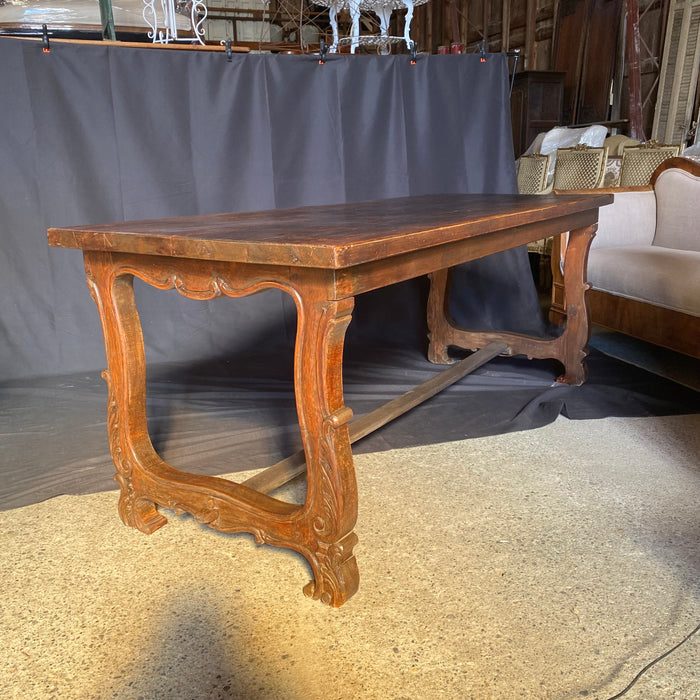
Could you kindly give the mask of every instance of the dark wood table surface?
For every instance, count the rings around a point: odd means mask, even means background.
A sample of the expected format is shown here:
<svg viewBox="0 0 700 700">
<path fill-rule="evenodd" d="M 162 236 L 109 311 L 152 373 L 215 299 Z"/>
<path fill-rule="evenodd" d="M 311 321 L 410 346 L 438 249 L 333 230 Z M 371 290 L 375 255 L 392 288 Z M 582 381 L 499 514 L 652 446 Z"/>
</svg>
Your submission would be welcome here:
<svg viewBox="0 0 700 700">
<path fill-rule="evenodd" d="M 587 211 L 612 201 L 611 195 L 454 195 L 416 196 L 356 203 L 134 221 L 49 229 L 49 244 L 63 247 L 237 262 L 283 265 L 295 265 L 338 269 L 449 242 L 475 238 L 494 231 L 550 222 L 553 218 Z"/>
<path fill-rule="evenodd" d="M 100 311 L 109 368 L 103 373 L 109 387 L 108 420 L 110 446 L 121 488 L 118 512 L 124 522 L 149 534 L 167 522 L 156 506 L 193 514 L 198 521 L 225 532 L 251 531 L 258 541 L 297 550 L 310 562 L 315 578 L 304 588 L 306 595 L 339 607 L 358 590 L 359 574 L 352 547 L 356 544 L 357 490 L 350 444 L 431 396 L 500 353 L 559 359 L 565 369 L 559 380 L 577 385 L 585 381 L 585 347 L 589 338 L 585 274 L 588 249 L 597 225 L 598 208 L 613 201 L 610 194 L 531 195 L 453 195 L 409 197 L 356 203 L 58 228 L 47 231 L 51 246 L 82 249 L 90 291 Z M 134 276 L 160 289 L 175 289 L 188 298 L 240 297 L 271 287 L 288 292 L 296 302 L 298 322 L 295 355 L 295 394 L 304 450 L 241 483 L 182 472 L 163 462 L 152 446 L 146 425 L 144 344 L 133 292 Z M 354 420 L 343 399 L 342 360 L 344 338 L 357 294 L 427 273 L 431 283 L 428 305 L 429 360 L 452 365 L 445 372 L 370 414 Z M 539 338 L 515 333 L 471 331 L 454 326 L 447 312 L 450 266 L 544 238 L 566 233 L 567 252 L 564 272 L 567 324 L 558 338 Z M 269 495 L 273 490 L 304 472 L 308 478 L 306 502 L 292 504 Z M 452 345 L 476 351 L 464 360 L 453 365 L 447 347 Z"/>
</svg>

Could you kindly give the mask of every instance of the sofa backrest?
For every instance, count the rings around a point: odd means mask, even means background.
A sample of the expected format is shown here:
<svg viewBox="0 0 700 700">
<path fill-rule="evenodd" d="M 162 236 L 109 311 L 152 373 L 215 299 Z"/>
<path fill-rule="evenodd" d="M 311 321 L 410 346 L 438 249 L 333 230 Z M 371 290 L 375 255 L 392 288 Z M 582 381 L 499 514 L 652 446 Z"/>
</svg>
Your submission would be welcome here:
<svg viewBox="0 0 700 700">
<path fill-rule="evenodd" d="M 616 191 L 612 188 L 604 191 L 614 192 L 614 200 L 612 204 L 600 208 L 597 233 L 592 242 L 591 248 L 605 248 L 625 246 L 638 246 L 651 245 L 654 239 L 656 223 L 656 200 L 654 192 L 651 188 L 644 190 L 640 188 L 635 191 Z"/>
<path fill-rule="evenodd" d="M 656 229 L 653 245 L 680 250 L 700 251 L 700 164 L 683 158 L 675 158 L 667 161 L 658 168 L 652 179 L 657 202 Z"/>
</svg>

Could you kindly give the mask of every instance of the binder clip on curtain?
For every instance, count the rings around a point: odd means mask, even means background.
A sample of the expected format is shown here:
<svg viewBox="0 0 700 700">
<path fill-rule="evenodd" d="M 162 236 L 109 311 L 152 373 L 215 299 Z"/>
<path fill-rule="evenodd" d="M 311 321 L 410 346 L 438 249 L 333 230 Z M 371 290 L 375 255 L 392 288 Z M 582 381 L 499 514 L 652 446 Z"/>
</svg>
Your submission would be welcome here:
<svg viewBox="0 0 700 700">
<path fill-rule="evenodd" d="M 328 47 L 323 39 L 321 38 L 319 48 L 319 65 L 325 65 L 326 56 L 328 52 Z"/>
</svg>

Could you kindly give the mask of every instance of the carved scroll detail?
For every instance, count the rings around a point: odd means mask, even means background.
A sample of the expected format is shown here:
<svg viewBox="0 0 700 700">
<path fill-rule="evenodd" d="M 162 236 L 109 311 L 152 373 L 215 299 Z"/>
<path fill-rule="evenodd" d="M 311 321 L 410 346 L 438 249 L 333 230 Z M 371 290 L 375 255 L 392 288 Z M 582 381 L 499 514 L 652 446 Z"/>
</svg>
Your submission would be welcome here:
<svg viewBox="0 0 700 700">
<path fill-rule="evenodd" d="M 132 524 L 134 514 L 136 497 L 132 481 L 133 465 L 123 454 L 120 443 L 119 409 L 109 371 L 105 370 L 101 375 L 108 385 L 108 416 L 107 420 L 110 451 L 117 472 L 113 478 L 120 484 L 121 493 L 118 506 L 118 510 L 121 520 L 126 524 Z"/>
<path fill-rule="evenodd" d="M 279 288 L 296 297 L 297 293 L 293 286 L 282 281 L 274 274 L 266 274 L 267 269 L 262 267 L 257 272 L 233 263 L 227 265 L 221 262 L 219 270 L 204 265 L 202 261 L 186 261 L 189 265 L 181 265 L 182 269 L 177 269 L 172 258 L 164 261 L 153 257 L 150 264 L 132 265 L 128 262 L 121 262 L 115 272 L 115 276 L 131 275 L 158 289 L 165 290 L 174 289 L 181 295 L 187 298 L 204 301 L 223 296 L 236 298 L 251 295 L 269 288 Z"/>
<path fill-rule="evenodd" d="M 121 430 L 119 414 L 119 405 L 109 371 L 105 370 L 102 375 L 108 385 L 108 431 L 110 450 L 115 467 L 117 472 L 114 477 L 120 487 L 120 496 L 118 504 L 118 513 L 123 523 L 136 528 L 149 535 L 168 521 L 157 511 L 153 502 L 137 496 L 134 480 L 135 471 L 133 462 L 125 456 L 121 446 Z"/>
<path fill-rule="evenodd" d="M 355 533 L 351 532 L 343 540 L 329 545 L 320 542 L 315 557 L 316 563 L 314 567 L 315 579 L 307 584 L 304 588 L 304 594 L 308 597 L 321 600 L 324 604 L 339 606 L 356 591 L 359 585 L 359 574 L 353 551 L 358 539 Z"/>
<path fill-rule="evenodd" d="M 167 502 L 166 507 L 174 511 L 176 515 L 180 516 L 186 512 L 190 513 L 198 523 L 210 526 L 215 527 L 221 516 L 220 507 L 217 500 L 210 498 L 207 502 L 205 507 L 196 509 L 185 505 L 175 500 L 171 500 Z"/>
<path fill-rule="evenodd" d="M 341 506 L 338 499 L 338 492 L 341 487 L 338 476 L 338 469 L 332 466 L 335 459 L 335 451 L 334 446 L 336 431 L 342 424 L 338 422 L 337 412 L 323 420 L 320 446 L 319 463 L 321 474 L 319 481 L 319 496 L 320 500 L 319 507 L 321 513 L 315 516 L 312 522 L 313 529 L 320 536 L 326 536 L 336 534 L 334 524 L 339 521 Z M 350 409 L 343 407 L 350 415 L 342 418 L 344 423 L 348 422 L 352 416 Z"/>
</svg>

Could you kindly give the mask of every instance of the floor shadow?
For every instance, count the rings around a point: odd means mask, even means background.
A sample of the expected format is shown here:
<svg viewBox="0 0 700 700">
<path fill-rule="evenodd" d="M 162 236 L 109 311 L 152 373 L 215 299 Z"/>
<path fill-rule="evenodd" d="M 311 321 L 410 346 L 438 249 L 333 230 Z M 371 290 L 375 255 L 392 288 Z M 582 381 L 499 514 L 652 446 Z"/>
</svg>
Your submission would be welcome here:
<svg viewBox="0 0 700 700">
<path fill-rule="evenodd" d="M 293 666 L 285 673 L 278 668 L 274 674 L 262 664 L 253 664 L 252 659 L 266 652 L 255 647 L 260 634 L 260 623 L 249 619 L 243 596 L 232 580 L 230 598 L 241 597 L 242 605 L 232 606 L 230 600 L 223 600 L 215 586 L 177 588 L 166 609 L 152 611 L 149 630 L 147 646 L 135 655 L 125 655 L 122 669 L 96 697 L 109 697 L 181 700 L 203 699 L 212 700 L 261 700 L 273 697 L 283 697 L 289 700 L 301 699 L 298 689 L 304 682 L 293 675 Z M 280 687 L 285 675 L 293 681 L 294 689 Z"/>
</svg>

